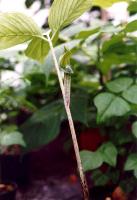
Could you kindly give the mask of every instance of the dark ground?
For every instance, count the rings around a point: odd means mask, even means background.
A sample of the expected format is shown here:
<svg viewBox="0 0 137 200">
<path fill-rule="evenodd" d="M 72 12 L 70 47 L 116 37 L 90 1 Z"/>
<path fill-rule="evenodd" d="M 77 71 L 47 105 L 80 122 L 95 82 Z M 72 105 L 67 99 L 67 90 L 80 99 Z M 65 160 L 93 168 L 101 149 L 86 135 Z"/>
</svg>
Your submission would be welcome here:
<svg viewBox="0 0 137 200">
<path fill-rule="evenodd" d="M 65 134 L 63 133 L 55 140 L 48 145 L 34 152 L 28 153 L 29 163 L 27 167 L 30 182 L 28 182 L 28 186 L 23 189 L 18 189 L 16 200 L 82 200 L 82 195 L 81 186 L 78 177 L 77 173 L 77 169 L 75 157 L 73 149 L 69 150 L 69 152 L 64 148 L 64 144 L 66 140 L 66 134 L 68 138 L 70 136 L 67 130 L 65 130 Z M 136 192 L 130 196 L 129 200 L 137 200 Z M 90 182 L 90 187 L 93 184 Z M 118 199 L 121 200 L 123 199 Z"/>
<path fill-rule="evenodd" d="M 68 131 L 67 126 L 65 132 L 61 133 L 59 137 L 48 145 L 37 151 L 29 153 L 29 166 L 27 167 L 29 171 L 29 177 L 31 184 L 29 184 L 28 188 L 24 190 L 19 190 L 17 194 L 17 200 L 81 200 L 81 187 L 79 183 L 79 179 L 77 177 L 77 170 L 75 156 L 72 148 L 71 153 L 66 150 L 64 150 L 64 144 L 68 137 L 69 138 L 70 138 L 70 134 Z"/>
<path fill-rule="evenodd" d="M 17 200 L 81 200 L 81 189 L 79 184 L 77 183 L 71 183 L 67 178 L 63 180 L 64 179 L 60 180 L 56 178 L 50 178 L 49 180 L 45 181 L 36 181 L 25 191 L 19 191 L 17 194 Z"/>
</svg>

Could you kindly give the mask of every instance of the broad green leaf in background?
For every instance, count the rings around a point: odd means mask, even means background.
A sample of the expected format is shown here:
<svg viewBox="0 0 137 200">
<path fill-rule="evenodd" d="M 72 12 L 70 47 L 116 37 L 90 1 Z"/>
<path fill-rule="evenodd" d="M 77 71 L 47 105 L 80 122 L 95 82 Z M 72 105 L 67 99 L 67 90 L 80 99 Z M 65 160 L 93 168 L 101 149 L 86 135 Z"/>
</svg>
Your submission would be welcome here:
<svg viewBox="0 0 137 200">
<path fill-rule="evenodd" d="M 24 138 L 26 142 L 27 146 L 27 150 L 29 150 L 34 149 L 47 144 L 53 140 L 58 136 L 62 120 L 66 120 L 66 116 L 62 100 L 58 100 L 51 103 L 45 106 L 39 110 L 34 113 L 21 127 L 21 131 L 24 135 Z M 88 100 L 86 95 L 73 95 L 72 97 L 71 104 L 71 108 L 73 119 L 76 121 L 87 124 L 87 108 Z"/>
<path fill-rule="evenodd" d="M 114 130 L 115 131 L 111 133 L 110 136 L 110 140 L 113 141 L 114 144 L 117 145 L 123 145 L 129 143 L 133 140 L 133 138 L 132 134 L 129 134 L 129 132 L 118 131 L 118 132 Z"/>
<path fill-rule="evenodd" d="M 101 27 L 96 27 L 98 28 L 86 28 L 77 34 L 76 37 L 78 39 L 86 39 L 90 36 L 94 34 L 99 32 L 100 28 Z"/>
<path fill-rule="evenodd" d="M 51 8 L 49 16 L 49 25 L 52 31 L 55 32 L 71 23 L 76 19 L 81 16 L 84 12 L 91 8 L 92 4 L 92 0 L 62 0 L 54 0 L 54 1 Z"/>
<path fill-rule="evenodd" d="M 103 24 L 105 23 L 100 24 L 99 25 L 96 21 L 94 25 L 92 21 L 92 26 L 87 28 L 86 27 L 82 30 L 78 32 L 75 38 L 80 39 L 86 39 L 91 36 L 97 33 L 100 35 L 102 33 L 108 33 L 112 34 L 116 33 L 115 34 L 120 31 L 121 28 L 119 26 L 117 27 L 111 24 L 112 23 Z"/>
<path fill-rule="evenodd" d="M 57 102 L 53 102 L 48 105 L 45 106 L 36 112 L 22 125 L 21 130 L 23 132 L 25 141 L 26 141 L 27 146 L 27 150 L 31 150 L 35 148 L 37 148 L 43 145 L 47 144 L 57 137 L 59 133 L 60 127 L 61 122 L 62 112 L 64 112 L 64 108 L 61 101 L 55 101 Z"/>
<path fill-rule="evenodd" d="M 135 20 L 131 22 L 127 24 L 127 25 L 124 30 L 126 32 L 132 32 L 137 31 L 137 20 Z"/>
<path fill-rule="evenodd" d="M 120 42 L 120 40 L 115 41 L 117 40 L 114 41 L 113 39 L 115 38 L 112 39 L 110 41 L 104 42 L 102 50 L 104 51 L 102 52 L 106 54 L 105 55 L 109 54 L 111 52 L 112 54 L 112 52 L 118 55 L 120 54 L 120 56 L 122 55 L 124 56 L 129 53 L 130 55 L 131 53 L 134 54 L 136 53 L 136 43 L 132 41 L 128 42 L 125 42 L 123 37 Z M 126 60 L 125 62 L 127 62 Z"/>
<path fill-rule="evenodd" d="M 135 53 L 131 53 L 127 52 L 128 53 L 123 53 L 123 55 L 119 53 L 120 54 L 116 53 L 118 54 L 114 53 L 109 53 L 114 51 L 112 50 L 110 50 L 110 52 L 104 55 L 102 60 L 101 61 L 100 66 L 99 64 L 99 69 L 101 70 L 103 74 L 107 74 L 111 68 L 118 68 L 120 64 L 124 64 L 128 65 L 133 64 L 136 62 L 136 57 Z M 119 46 L 118 47 L 119 49 Z"/>
<path fill-rule="evenodd" d="M 104 144 L 95 152 L 93 152 L 85 150 L 81 151 L 80 154 L 82 162 L 84 169 L 84 171 L 87 171 L 95 169 L 101 166 L 103 163 L 104 162 L 114 167 L 116 165 L 118 152 L 115 146 L 110 142 Z"/>
<path fill-rule="evenodd" d="M 49 45 L 47 41 L 43 39 L 38 37 L 34 37 L 33 39 L 28 46 L 28 47 L 25 52 L 26 56 L 27 56 L 42 63 L 44 62 L 44 59 L 48 53 L 50 49 Z"/>
<path fill-rule="evenodd" d="M 137 139 L 137 122 L 134 122 L 132 125 L 132 132 Z"/>
<path fill-rule="evenodd" d="M 4 132 L 4 133 L 11 133 L 11 132 L 16 132 L 17 131 L 17 126 L 15 125 L 2 126 L 1 130 L 0 130 L 0 133 L 3 133 Z M 1 132 L 2 131 L 2 132 Z"/>
<path fill-rule="evenodd" d="M 11 13 L 0 13 L 0 49 L 4 49 L 23 43 L 32 39 L 32 38 L 37 36 L 40 37 L 42 36 L 41 30 L 39 28 L 31 18 L 21 13 L 15 12 Z"/>
<path fill-rule="evenodd" d="M 83 150 L 85 151 L 81 151 L 80 154 L 84 170 L 85 171 L 87 171 L 95 169 L 101 166 L 103 163 L 102 157 L 100 153 L 98 152 L 94 152 Z"/>
<path fill-rule="evenodd" d="M 124 91 L 133 83 L 133 79 L 126 77 L 122 77 L 124 78 L 119 78 L 109 82 L 106 84 L 107 88 L 112 92 L 117 93 Z"/>
<path fill-rule="evenodd" d="M 128 2 L 131 0 L 104 0 L 106 1 L 102 0 L 93 0 L 93 5 L 94 5 L 98 6 L 103 7 L 103 8 L 112 6 L 112 4 L 120 2 Z"/>
<path fill-rule="evenodd" d="M 137 154 L 135 153 L 129 155 L 125 164 L 125 170 L 129 171 L 130 170 L 137 170 Z"/>
<path fill-rule="evenodd" d="M 130 107 L 128 103 L 120 97 L 116 96 L 116 95 L 109 93 L 105 92 L 107 93 L 102 93 L 96 96 L 94 100 L 95 105 L 97 108 L 97 120 L 99 123 L 109 119 L 110 118 L 114 117 L 118 117 L 122 116 L 126 114 L 130 111 Z"/>
<path fill-rule="evenodd" d="M 20 132 L 16 131 L 12 131 L 14 132 L 8 132 L 10 133 L 5 132 L 4 131 L 0 137 L 0 143 L 2 146 L 6 146 L 15 145 L 17 144 L 25 147 L 26 146 L 24 141 L 23 136 Z"/>
<path fill-rule="evenodd" d="M 73 120 L 83 123 L 87 125 L 88 117 L 88 113 L 87 115 L 88 111 L 88 96 L 87 94 L 83 92 L 83 94 L 77 94 L 72 96 L 71 98 L 71 102 L 70 106 L 72 114 Z"/>
<path fill-rule="evenodd" d="M 116 48 L 122 46 L 120 45 L 125 43 L 123 43 L 123 39 L 124 35 L 121 33 L 114 35 L 108 40 L 104 41 L 103 45 L 102 46 L 102 51 L 103 53 L 110 52 L 110 50 L 114 49 L 115 48 L 116 50 L 120 50 Z"/>
<path fill-rule="evenodd" d="M 123 92 L 123 96 L 126 100 L 130 102 L 130 103 L 137 104 L 137 85 L 134 85 L 132 86 L 127 90 Z"/>
<path fill-rule="evenodd" d="M 118 152 L 116 148 L 113 143 L 109 142 L 108 143 L 104 143 L 99 149 L 98 151 L 100 152 L 102 156 L 103 162 L 105 162 L 111 166 L 115 167 L 114 166 L 116 165 L 117 161 L 117 156 Z"/>
<path fill-rule="evenodd" d="M 113 67 L 119 67 L 120 64 L 134 64 L 136 61 L 136 44 L 132 40 L 129 42 L 125 42 L 125 36 L 124 32 L 119 32 L 121 33 L 115 34 L 115 35 L 111 37 L 111 39 L 105 41 L 102 46 L 101 51 L 102 55 L 103 55 L 99 66 L 100 70 L 105 74 Z"/>
<path fill-rule="evenodd" d="M 129 10 L 130 14 L 136 14 L 137 12 L 137 1 L 131 1 L 131 2 L 128 7 L 128 12 Z"/>
<path fill-rule="evenodd" d="M 107 184 L 110 179 L 111 178 L 107 175 L 103 173 L 99 170 L 98 169 L 94 171 L 93 170 L 91 177 L 91 178 L 94 182 L 95 186 L 103 186 Z"/>
<path fill-rule="evenodd" d="M 73 120 L 79 122 L 83 123 L 83 124 L 87 125 L 88 117 L 88 104 L 89 98 L 87 94 L 88 93 L 83 92 L 82 94 L 78 93 L 80 94 L 75 94 L 74 96 L 74 93 L 71 97 L 70 107 L 72 114 Z M 67 120 L 67 118 L 65 110 L 64 111 L 64 112 L 62 116 L 62 120 L 63 119 Z"/>
</svg>

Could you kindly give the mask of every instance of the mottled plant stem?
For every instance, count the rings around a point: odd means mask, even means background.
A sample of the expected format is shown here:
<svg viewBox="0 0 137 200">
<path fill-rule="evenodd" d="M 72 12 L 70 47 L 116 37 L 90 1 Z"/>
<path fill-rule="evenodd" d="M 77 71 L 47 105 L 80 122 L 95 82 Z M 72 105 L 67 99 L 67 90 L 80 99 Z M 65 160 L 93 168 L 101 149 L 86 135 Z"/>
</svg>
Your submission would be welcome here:
<svg viewBox="0 0 137 200">
<path fill-rule="evenodd" d="M 81 181 L 81 183 L 83 191 L 84 200 L 89 200 L 89 194 L 87 182 L 84 174 L 81 160 L 79 150 L 76 134 L 73 121 L 72 116 L 68 103 L 66 102 L 64 86 L 62 78 L 60 71 L 60 69 L 54 50 L 53 45 L 51 39 L 49 35 L 49 33 L 46 33 L 47 37 L 50 47 L 52 55 L 54 62 L 58 77 L 60 85 L 60 86 L 62 93 L 64 104 L 67 115 L 70 128 L 73 144 L 75 152 L 77 163 L 78 168 Z"/>
</svg>

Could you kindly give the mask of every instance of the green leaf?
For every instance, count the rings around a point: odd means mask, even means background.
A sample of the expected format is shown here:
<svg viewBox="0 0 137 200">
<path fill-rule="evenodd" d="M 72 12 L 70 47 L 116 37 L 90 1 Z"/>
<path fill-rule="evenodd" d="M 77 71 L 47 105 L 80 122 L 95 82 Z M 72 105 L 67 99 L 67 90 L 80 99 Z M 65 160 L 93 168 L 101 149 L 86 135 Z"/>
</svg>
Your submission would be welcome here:
<svg viewBox="0 0 137 200">
<path fill-rule="evenodd" d="M 127 65 L 134 64 L 136 60 L 136 55 L 133 53 L 128 53 L 130 52 L 124 53 L 122 56 L 120 52 L 119 54 L 113 53 L 109 53 L 114 51 L 114 50 L 113 48 L 113 50 L 109 50 L 111 51 L 109 52 L 105 55 L 103 57 L 103 59 L 102 59 L 100 64 L 99 67 L 103 74 L 107 74 L 113 66 L 114 69 L 114 67 L 117 68 L 121 65 L 119 64 L 125 64 Z M 116 47 L 119 48 L 120 48 L 120 46 Z"/>
<path fill-rule="evenodd" d="M 118 169 L 114 169 L 116 170 L 111 171 L 113 170 L 108 171 L 107 174 L 109 178 L 109 181 L 110 179 L 115 186 L 118 182 L 120 177 L 120 170 Z"/>
<path fill-rule="evenodd" d="M 77 34 L 76 38 L 79 39 L 85 39 L 94 34 L 98 32 L 99 32 L 100 28 L 101 27 L 97 27 L 97 28 L 92 29 L 94 28 L 89 28 L 85 29 L 84 27 L 84 31 L 83 29 L 79 34 Z"/>
<path fill-rule="evenodd" d="M 134 85 L 132 86 L 127 90 L 123 92 L 123 96 L 126 100 L 130 102 L 130 103 L 137 104 L 137 85 Z"/>
<path fill-rule="evenodd" d="M 112 92 L 118 93 L 124 91 L 133 83 L 133 79 L 126 77 L 122 77 L 124 78 L 119 78 L 109 82 L 106 84 L 107 88 Z"/>
<path fill-rule="evenodd" d="M 97 108 L 98 113 L 97 114 L 97 121 L 99 122 L 103 122 L 108 119 L 114 117 L 118 117 L 122 116 L 126 114 L 130 111 L 130 107 L 129 104 L 120 97 L 115 96 L 114 94 L 109 93 L 105 92 L 107 93 L 102 93 L 96 96 L 94 100 L 95 105 Z"/>
<path fill-rule="evenodd" d="M 135 153 L 129 155 L 125 164 L 125 167 L 124 167 L 126 171 L 133 170 L 137 170 L 137 154 Z"/>
<path fill-rule="evenodd" d="M 105 7 L 109 7 L 113 5 L 112 4 L 120 2 L 129 2 L 129 0 L 106 0 L 108 1 L 100 0 L 93 0 L 93 5 L 99 6 L 105 8 Z"/>
<path fill-rule="evenodd" d="M 137 122 L 134 122 L 132 125 L 132 131 L 133 135 L 137 138 Z"/>
<path fill-rule="evenodd" d="M 54 0 L 54 1 L 51 8 L 49 18 L 49 25 L 52 31 L 55 32 L 71 23 L 76 19 L 79 17 L 86 11 L 90 8 L 92 4 L 92 0 L 62 0 Z"/>
<path fill-rule="evenodd" d="M 26 141 L 27 146 L 27 150 L 31 150 L 42 146 L 47 144 L 53 140 L 57 137 L 59 133 L 62 115 L 62 112 L 64 112 L 64 108 L 62 104 L 62 102 L 58 101 L 54 102 L 53 102 L 48 105 L 45 106 L 36 112 L 22 125 L 21 130 L 23 132 L 25 141 Z"/>
<path fill-rule="evenodd" d="M 135 170 L 134 171 L 134 175 L 137 179 L 137 169 Z"/>
<path fill-rule="evenodd" d="M 44 62 L 44 59 L 47 55 L 50 49 L 48 42 L 42 38 L 38 37 L 34 37 L 34 38 L 30 43 L 28 46 L 28 47 L 25 51 L 26 56 L 27 56 L 42 63 Z"/>
<path fill-rule="evenodd" d="M 126 32 L 132 32 L 137 31 L 137 20 L 135 20 L 131 22 L 127 24 L 127 25 L 124 30 Z"/>
<path fill-rule="evenodd" d="M 24 140 L 23 139 L 23 135 L 19 132 L 16 131 L 12 132 L 8 132 L 10 133 L 5 132 L 4 131 L 0 137 L 0 142 L 2 146 L 6 146 L 15 145 L 17 144 L 25 147 L 26 146 Z"/>
<path fill-rule="evenodd" d="M 131 2 L 128 7 L 128 12 L 129 10 L 130 14 L 136 14 L 137 10 L 137 2 L 135 1 L 131 1 Z"/>
<path fill-rule="evenodd" d="M 114 132 L 111 132 L 110 138 L 112 142 L 113 141 L 114 144 L 119 145 L 121 146 L 131 142 L 133 141 L 133 137 L 132 134 L 127 133 L 129 132 L 118 131 L 118 132 L 114 130 Z"/>
<path fill-rule="evenodd" d="M 84 94 L 76 94 L 71 96 L 70 108 L 71 110 L 72 116 L 74 121 L 80 122 L 86 125 L 87 125 L 88 117 L 88 99 L 89 101 L 87 93 L 82 93 Z M 67 120 L 67 117 L 66 112 L 64 109 L 63 118 L 63 119 Z"/>
<path fill-rule="evenodd" d="M 114 49 L 115 48 L 116 50 L 120 50 L 116 47 L 122 46 L 123 49 L 122 43 L 123 44 L 124 44 L 123 41 L 123 37 L 124 37 L 123 33 L 119 33 L 119 34 L 114 35 L 108 40 L 104 41 L 102 48 L 103 53 L 109 52 L 110 54 L 110 50 Z"/>
<path fill-rule="evenodd" d="M 85 171 L 87 171 L 95 169 L 101 166 L 103 163 L 102 157 L 100 153 L 99 152 L 95 152 L 87 151 L 83 150 L 85 151 L 81 151 L 80 154 L 84 170 Z"/>
<path fill-rule="evenodd" d="M 3 129 L 5 133 L 9 133 L 12 132 L 17 131 L 17 128 L 19 128 L 15 125 L 10 125 L 8 126 L 2 126 L 2 131 Z"/>
<path fill-rule="evenodd" d="M 31 18 L 21 13 L 15 12 L 11 13 L 1 13 L 0 16 L 0 49 L 5 49 L 25 42 L 30 40 L 34 37 L 38 36 L 42 36 L 41 30 L 39 28 Z"/>
<path fill-rule="evenodd" d="M 100 170 L 96 170 L 92 172 L 92 176 L 91 177 L 94 182 L 95 186 L 103 186 L 107 184 L 110 179 L 108 175 L 107 177 L 107 175 L 102 173 Z"/>
<path fill-rule="evenodd" d="M 87 116 L 88 110 L 88 98 L 87 94 L 78 94 L 76 95 L 72 95 L 71 99 L 71 103 L 70 108 L 72 113 L 73 119 L 73 120 L 83 123 L 87 125 L 88 115 Z"/>
<path fill-rule="evenodd" d="M 109 142 L 104 144 L 99 148 L 98 152 L 99 151 L 101 153 L 103 161 L 110 165 L 110 166 L 114 166 L 112 167 L 116 166 L 117 160 L 117 156 L 118 152 L 116 148 L 113 144 L 114 143 Z"/>
</svg>

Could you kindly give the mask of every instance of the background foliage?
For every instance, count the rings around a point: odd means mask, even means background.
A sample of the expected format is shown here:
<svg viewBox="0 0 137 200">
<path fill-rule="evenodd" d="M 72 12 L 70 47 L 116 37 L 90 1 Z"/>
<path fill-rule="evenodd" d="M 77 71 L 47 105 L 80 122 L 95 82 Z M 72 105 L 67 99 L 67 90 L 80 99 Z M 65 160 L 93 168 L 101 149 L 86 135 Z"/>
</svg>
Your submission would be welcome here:
<svg viewBox="0 0 137 200">
<path fill-rule="evenodd" d="M 95 185 L 102 185 L 110 183 L 119 184 L 125 187 L 127 182 L 131 182 L 130 187 L 125 189 L 130 192 L 135 187 L 137 175 L 137 156 L 136 149 L 137 127 L 137 82 L 136 78 L 137 72 L 137 41 L 134 33 L 137 29 L 137 20 L 120 24 L 116 26 L 110 21 L 102 21 L 100 18 L 95 25 L 84 24 L 84 23 L 66 26 L 83 13 L 90 8 L 90 0 L 79 3 L 76 13 L 76 5 L 79 1 L 75 1 L 70 13 L 71 0 L 67 5 L 62 5 L 62 11 L 60 15 L 58 12 L 59 6 L 58 1 L 55 0 L 49 16 L 49 26 L 53 32 L 51 37 L 55 47 L 55 51 L 58 61 L 64 52 L 65 47 L 72 51 L 71 65 L 73 69 L 72 82 L 71 108 L 74 121 L 79 123 L 79 130 L 78 135 L 81 151 L 81 157 L 83 162 L 84 170 L 92 172 L 92 179 Z M 16 86 L 1 81 L 0 95 L 0 113 L 2 126 L 13 124 L 18 124 L 19 130 L 23 133 L 26 144 L 26 151 L 35 149 L 47 144 L 57 137 L 60 131 L 61 123 L 66 120 L 66 116 L 56 75 L 54 70 L 54 66 L 49 46 L 42 32 L 34 22 L 28 17 L 18 13 L 11 13 L 7 15 L 3 14 L 0 15 L 0 25 L 1 29 L 0 40 L 0 48 L 3 49 L 23 42 L 28 41 L 27 51 L 18 53 L 13 63 L 12 57 L 8 58 L 1 58 L 0 63 L 0 68 L 1 74 L 6 71 L 16 71 L 16 66 L 20 63 L 23 70 L 20 75 L 20 84 Z M 127 9 L 133 14 L 137 11 L 134 6 L 136 2 L 132 2 Z M 93 143 L 96 143 L 95 134 L 99 139 L 98 143 L 93 150 Z M 102 1 L 92 1 L 96 5 L 102 6 Z M 87 146 L 88 141 L 81 140 L 82 137 L 89 138 L 89 146 Z M 26 1 L 28 7 L 34 2 Z M 108 1 L 107 6 L 113 3 L 113 1 Z M 16 22 L 17 27 L 13 26 L 13 22 Z M 105 165 L 105 174 L 102 169 Z M 27 59 L 25 54 L 29 57 L 32 59 Z M 37 61 L 32 60 L 34 57 Z"/>
</svg>

